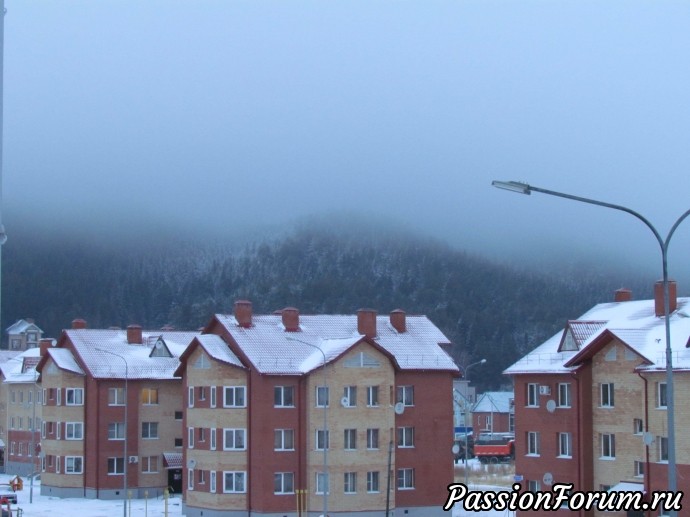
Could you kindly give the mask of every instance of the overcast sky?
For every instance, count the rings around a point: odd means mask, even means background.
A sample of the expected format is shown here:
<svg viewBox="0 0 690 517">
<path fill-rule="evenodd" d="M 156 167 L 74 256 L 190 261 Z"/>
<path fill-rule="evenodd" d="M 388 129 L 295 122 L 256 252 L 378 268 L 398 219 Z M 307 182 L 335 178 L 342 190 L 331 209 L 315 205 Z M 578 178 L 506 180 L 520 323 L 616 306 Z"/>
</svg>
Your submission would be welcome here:
<svg viewBox="0 0 690 517">
<path fill-rule="evenodd" d="M 605 257 L 619 257 L 659 269 L 660 257 L 651 233 L 629 215 L 541 195 L 523 196 L 491 188 L 491 179 L 522 180 L 538 186 L 626 205 L 648 217 L 664 235 L 690 204 L 690 3 L 683 1 L 364 1 L 346 2 L 166 0 L 5 0 L 4 147 L 4 218 L 12 240 L 11 216 L 31 211 L 74 232 L 73 219 L 85 227 L 98 228 L 101 220 L 193 226 L 200 233 L 288 223 L 304 215 L 349 211 L 389 219 L 480 253 L 522 256 L 534 248 Z M 690 221 L 680 228 L 671 247 L 671 269 L 690 262 Z"/>
</svg>

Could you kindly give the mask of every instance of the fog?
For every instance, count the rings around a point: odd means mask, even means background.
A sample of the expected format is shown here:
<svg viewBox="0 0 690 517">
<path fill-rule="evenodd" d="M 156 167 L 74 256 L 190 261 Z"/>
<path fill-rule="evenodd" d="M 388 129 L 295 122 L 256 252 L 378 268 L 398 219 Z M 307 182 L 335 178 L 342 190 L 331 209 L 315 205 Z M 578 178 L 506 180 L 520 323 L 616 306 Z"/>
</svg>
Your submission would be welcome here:
<svg viewBox="0 0 690 517">
<path fill-rule="evenodd" d="M 200 238 L 251 234 L 254 229 L 281 229 L 304 217 L 335 213 L 358 214 L 352 224 L 381 219 L 499 260 L 537 263 L 576 260 L 638 266 L 660 277 L 660 253 L 651 232 L 628 214 L 538 194 L 523 196 L 491 188 L 491 180 L 522 180 L 541 187 L 625 205 L 645 215 L 664 236 L 689 205 L 687 179 L 690 168 L 690 30 L 690 4 L 684 2 L 594 1 L 391 1 L 361 2 L 118 0 L 5 0 L 3 216 L 10 240 L 27 219 L 59 233 L 115 235 L 152 227 Z M 689 275 L 690 221 L 674 236 L 669 263 L 672 276 Z"/>
</svg>

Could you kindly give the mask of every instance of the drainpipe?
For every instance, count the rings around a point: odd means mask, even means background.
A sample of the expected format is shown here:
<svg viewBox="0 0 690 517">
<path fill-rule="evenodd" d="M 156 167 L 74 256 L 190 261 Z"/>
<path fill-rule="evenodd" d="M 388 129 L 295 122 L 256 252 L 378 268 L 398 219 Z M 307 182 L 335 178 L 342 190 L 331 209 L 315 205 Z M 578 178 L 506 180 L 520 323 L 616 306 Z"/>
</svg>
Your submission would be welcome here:
<svg viewBox="0 0 690 517">
<path fill-rule="evenodd" d="M 584 484 L 582 478 L 582 460 L 581 462 L 583 434 L 581 427 L 581 415 L 582 407 L 580 395 L 580 380 L 577 374 L 577 370 L 571 374 L 576 384 L 575 392 L 577 397 L 577 409 L 576 414 L 578 434 L 578 449 L 577 472 L 577 477 L 580 490 L 584 490 Z M 584 510 L 580 509 L 579 514 L 584 516 Z"/>
<path fill-rule="evenodd" d="M 644 424 L 645 432 L 649 432 L 649 416 L 648 393 L 648 379 L 644 377 L 641 372 L 637 371 L 638 376 L 644 381 L 644 406 L 645 420 Z M 645 473 L 644 477 L 645 491 L 648 498 L 651 494 L 650 489 L 650 476 L 649 445 L 645 445 Z M 647 516 L 651 517 L 651 510 L 647 510 Z"/>
<path fill-rule="evenodd" d="M 247 405 L 247 422 L 248 426 L 246 436 L 247 458 L 247 475 L 245 479 L 245 485 L 247 488 L 248 515 L 251 515 L 251 508 L 253 507 L 252 494 L 252 484 L 250 481 L 252 470 L 252 451 L 251 440 L 252 416 L 252 408 L 254 404 L 249 400 L 253 397 L 252 382 L 253 370 L 250 369 L 247 376 L 247 393 L 245 401 Z"/>
</svg>

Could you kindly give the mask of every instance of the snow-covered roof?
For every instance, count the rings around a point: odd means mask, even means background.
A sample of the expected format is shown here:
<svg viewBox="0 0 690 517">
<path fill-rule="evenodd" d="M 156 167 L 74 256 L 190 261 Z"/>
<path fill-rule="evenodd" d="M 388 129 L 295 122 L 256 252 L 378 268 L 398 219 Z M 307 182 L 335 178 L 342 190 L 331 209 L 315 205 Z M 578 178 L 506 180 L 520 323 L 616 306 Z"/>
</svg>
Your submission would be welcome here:
<svg viewBox="0 0 690 517">
<path fill-rule="evenodd" d="M 71 350 L 62 348 L 47 348 L 47 353 L 55 363 L 58 368 L 80 375 L 85 375 L 84 371 L 79 365 L 74 356 Z"/>
<path fill-rule="evenodd" d="M 35 323 L 29 322 L 23 319 L 20 319 L 5 330 L 9 334 L 19 334 L 27 331 L 31 329 L 41 333 L 43 332 Z"/>
<path fill-rule="evenodd" d="M 179 362 L 179 356 L 199 332 L 173 331 L 142 331 L 143 344 L 129 344 L 127 340 L 127 331 L 118 329 L 71 329 L 63 332 L 73 345 L 76 353 L 94 378 L 163 379 L 172 379 Z M 152 347 L 160 336 L 174 357 L 151 357 Z M 51 354 L 56 351 L 61 349 L 51 348 Z"/>
<path fill-rule="evenodd" d="M 324 361 L 331 362 L 365 337 L 357 331 L 357 315 L 299 315 L 299 332 L 286 331 L 280 314 L 252 315 L 252 326 L 248 328 L 240 327 L 234 316 L 217 314 L 216 318 L 232 336 L 239 347 L 255 367 L 262 373 L 296 375 L 306 373 L 322 365 Z M 459 371 L 451 358 L 438 344 L 450 343 L 448 339 L 426 316 L 414 316 L 406 315 L 406 332 L 399 332 L 391 325 L 387 316 L 377 316 L 377 335 L 373 340 L 390 355 L 401 370 L 434 370 Z"/>
<path fill-rule="evenodd" d="M 644 300 L 604 303 L 596 305 L 576 320 L 568 322 L 567 328 L 556 334 L 504 371 L 507 375 L 531 373 L 566 373 L 579 367 L 575 356 L 582 357 L 593 343 L 605 333 L 617 338 L 646 362 L 637 369 L 650 370 L 664 370 L 666 366 L 665 350 L 666 346 L 664 317 L 655 316 L 655 300 Z M 670 316 L 672 358 L 674 369 L 681 370 L 690 370 L 690 350 L 686 347 L 690 337 L 690 298 L 678 297 L 677 308 Z M 573 332 L 578 331 L 578 349 L 558 351 L 564 334 L 569 329 Z"/>
<path fill-rule="evenodd" d="M 220 336 L 213 334 L 206 334 L 197 336 L 195 336 L 201 347 L 207 352 L 210 357 L 227 364 L 231 364 L 239 367 L 243 367 L 242 363 L 238 357 L 233 353 L 225 341 Z"/>
<path fill-rule="evenodd" d="M 6 383 L 27 383 L 35 382 L 37 375 L 35 368 L 40 357 L 40 349 L 36 348 L 32 348 L 20 353 L 15 353 L 13 357 L 3 358 L 3 362 L 0 365 L 0 371 L 1 371 Z"/>
<path fill-rule="evenodd" d="M 489 413 L 510 413 L 510 402 L 514 397 L 514 393 L 512 392 L 487 392 L 483 393 L 472 408 L 472 412 Z"/>
</svg>

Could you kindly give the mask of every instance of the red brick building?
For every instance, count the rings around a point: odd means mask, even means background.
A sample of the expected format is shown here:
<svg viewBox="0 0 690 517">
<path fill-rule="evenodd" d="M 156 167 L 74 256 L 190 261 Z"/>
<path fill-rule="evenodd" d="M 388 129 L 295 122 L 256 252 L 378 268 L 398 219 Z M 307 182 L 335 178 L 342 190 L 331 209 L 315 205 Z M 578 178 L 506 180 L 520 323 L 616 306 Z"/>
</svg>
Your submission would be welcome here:
<svg viewBox="0 0 690 517">
<path fill-rule="evenodd" d="M 400 310 L 383 317 L 370 310 L 361 310 L 355 315 L 302 315 L 292 307 L 270 315 L 253 315 L 250 302 L 236 302 L 234 315 L 215 315 L 201 336 L 197 336 L 182 356 L 177 375 L 182 376 L 186 398 L 185 412 L 184 513 L 189 517 L 264 515 L 296 515 L 301 511 L 322 513 L 325 501 L 330 515 L 359 515 L 382 514 L 387 505 L 399 515 L 445 515 L 442 509 L 453 474 L 452 380 L 459 370 L 441 346 L 449 341 L 425 316 L 408 316 Z M 389 443 L 391 447 L 391 498 L 387 497 Z"/>
<path fill-rule="evenodd" d="M 550 490 L 554 483 L 573 483 L 575 491 L 628 491 L 649 493 L 667 489 L 668 471 L 665 336 L 662 284 L 657 282 L 654 299 L 633 301 L 630 291 L 618 290 L 613 303 L 600 303 L 576 320 L 569 321 L 564 329 L 506 370 L 515 380 L 516 474 L 523 477 L 523 487 L 532 490 Z M 676 457 L 680 490 L 688 490 L 682 480 L 690 471 L 690 449 L 686 446 L 690 438 L 690 413 L 681 409 L 690 391 L 690 352 L 687 348 L 690 336 L 689 298 L 677 298 L 675 283 L 671 283 L 671 343 L 674 355 L 674 385 L 676 396 Z M 594 515 L 613 515 L 609 512 L 592 511 Z M 679 515 L 690 515 L 687 505 Z M 554 512 L 528 512 L 549 515 Z"/>
</svg>

